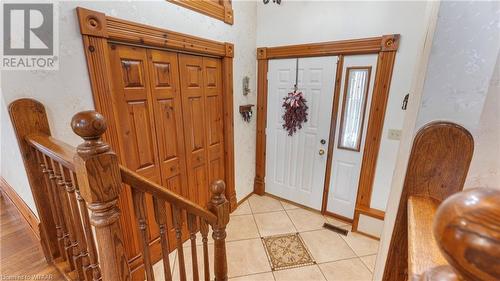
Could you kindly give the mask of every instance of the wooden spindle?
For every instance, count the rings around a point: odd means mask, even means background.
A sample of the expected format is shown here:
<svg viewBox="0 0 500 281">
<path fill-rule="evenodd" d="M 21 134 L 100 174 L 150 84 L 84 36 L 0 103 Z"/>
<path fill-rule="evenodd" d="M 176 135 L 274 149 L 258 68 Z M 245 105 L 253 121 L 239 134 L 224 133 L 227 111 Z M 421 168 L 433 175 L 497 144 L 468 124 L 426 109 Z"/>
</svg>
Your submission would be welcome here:
<svg viewBox="0 0 500 281">
<path fill-rule="evenodd" d="M 111 151 L 109 145 L 100 140 L 106 129 L 106 123 L 104 117 L 95 111 L 86 111 L 75 114 L 71 123 L 73 131 L 85 140 L 77 148 L 77 154 L 74 159 L 77 177 L 81 193 L 91 214 L 90 222 L 95 228 L 96 237 L 99 245 L 99 260 L 102 271 L 102 281 L 121 281 L 130 280 L 130 271 L 124 245 L 123 233 L 119 223 L 120 215 L 120 210 L 118 206 L 118 198 L 122 188 L 120 170 L 118 159 L 115 153 Z"/>
<path fill-rule="evenodd" d="M 177 255 L 177 259 L 179 266 L 179 272 L 180 280 L 182 281 L 186 281 L 186 274 L 184 256 L 183 248 L 182 233 L 183 222 L 182 213 L 180 209 L 173 205 L 172 204 L 172 209 L 173 219 L 176 237 Z"/>
<path fill-rule="evenodd" d="M 65 241 L 67 233 L 65 229 L 64 220 L 62 217 L 62 211 L 60 207 L 59 193 L 57 188 L 56 177 L 50 163 L 50 159 L 46 156 L 42 154 L 44 164 L 48 178 L 49 190 L 49 196 L 57 217 L 56 221 L 57 235 L 58 244 L 60 253 L 63 260 L 68 260 L 67 253 L 65 249 Z"/>
<path fill-rule="evenodd" d="M 43 154 L 39 151 L 35 149 L 36 157 L 42 172 L 44 180 L 45 185 L 47 189 L 47 194 L 49 206 L 51 210 L 52 218 L 56 229 L 55 234 L 56 232 L 57 248 L 57 252 L 54 251 L 53 258 L 59 257 L 59 256 L 63 257 L 64 251 L 61 251 L 61 245 L 59 242 L 62 237 L 62 233 L 59 221 L 59 217 L 56 210 L 52 189 L 49 172 L 47 165 L 45 163 L 45 158 Z"/>
<path fill-rule="evenodd" d="M 66 191 L 66 184 L 63 178 L 62 171 L 60 164 L 52 159 L 51 160 L 51 164 L 53 168 L 56 182 L 57 186 L 57 190 L 59 197 L 63 220 L 66 227 L 65 244 L 65 249 L 67 253 L 68 258 L 68 262 L 71 270 L 77 269 L 75 262 L 79 254 L 77 250 L 77 245 L 75 236 L 74 231 L 74 222 L 73 224 L 70 208 Z"/>
<path fill-rule="evenodd" d="M 76 186 L 75 194 L 79 205 L 82 219 L 85 238 L 87 245 L 87 251 L 89 259 L 89 264 L 87 268 L 85 268 L 87 279 L 90 277 L 90 280 L 96 281 L 101 280 L 101 271 L 98 262 L 96 246 L 94 236 L 92 230 L 88 211 L 84 200 L 81 196 L 78 186 L 76 183 L 76 178 L 74 178 Z"/>
<path fill-rule="evenodd" d="M 204 267 L 204 279 L 205 281 L 209 281 L 210 279 L 210 266 L 209 262 L 208 241 L 208 236 L 209 228 L 208 224 L 205 220 L 201 219 L 200 220 L 200 231 L 202 238 L 203 249 Z"/>
<path fill-rule="evenodd" d="M 68 205 L 70 213 L 69 215 L 71 219 L 72 223 L 72 230 L 76 245 L 74 249 L 74 260 L 78 275 L 81 280 L 86 280 L 85 268 L 87 268 L 89 264 L 88 261 L 88 257 L 86 249 L 86 242 L 84 237 L 84 233 L 78 205 L 75 194 L 75 187 L 73 173 L 68 169 L 61 164 L 60 165 L 60 169 L 62 172 L 62 177 L 66 187 L 66 191 L 68 199 Z"/>
<path fill-rule="evenodd" d="M 197 218 L 195 215 L 188 213 L 187 220 L 188 224 L 188 228 L 190 236 L 191 249 L 192 267 L 192 273 L 193 273 L 192 277 L 194 281 L 199 281 L 199 277 L 197 255 L 196 234 L 198 230 L 197 223 Z"/>
<path fill-rule="evenodd" d="M 146 273 L 146 277 L 148 281 L 154 281 L 154 275 L 151 260 L 150 250 L 149 243 L 149 233 L 147 221 L 146 207 L 145 202 L 145 197 L 143 192 L 136 190 L 132 188 L 133 203 L 138 226 L 141 241 L 142 245 L 142 254 Z"/>
<path fill-rule="evenodd" d="M 172 279 L 169 256 L 169 248 L 167 232 L 168 232 L 167 225 L 167 215 L 166 210 L 165 201 L 156 197 L 153 197 L 154 212 L 155 216 L 155 220 L 159 227 L 160 240 L 163 265 L 164 269 L 164 276 L 166 281 L 171 281 Z"/>
<path fill-rule="evenodd" d="M 223 281 L 227 280 L 227 261 L 225 240 L 226 238 L 226 226 L 229 221 L 230 207 L 230 203 L 225 197 L 224 193 L 225 191 L 225 184 L 223 180 L 219 180 L 214 182 L 211 186 L 212 197 L 208 205 L 209 206 L 209 210 L 217 216 L 217 222 L 212 225 L 213 232 L 212 236 L 214 240 L 214 273 L 216 281 Z"/>
</svg>

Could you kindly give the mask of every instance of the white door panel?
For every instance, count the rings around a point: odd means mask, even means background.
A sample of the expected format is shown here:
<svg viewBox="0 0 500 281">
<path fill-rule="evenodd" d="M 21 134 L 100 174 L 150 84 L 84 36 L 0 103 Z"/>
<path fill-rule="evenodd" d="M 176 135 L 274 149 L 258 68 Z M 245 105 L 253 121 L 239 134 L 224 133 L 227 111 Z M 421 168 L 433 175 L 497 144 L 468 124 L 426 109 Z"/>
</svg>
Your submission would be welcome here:
<svg viewBox="0 0 500 281">
<path fill-rule="evenodd" d="M 327 205 L 327 211 L 349 218 L 353 218 L 359 180 L 369 114 L 375 76 L 377 61 L 377 55 L 357 55 L 344 57 L 339 104 L 335 136 L 330 183 Z M 343 131 L 346 136 L 343 142 L 343 147 L 339 147 L 339 140 L 343 110 L 345 87 L 349 87 L 348 92 L 352 94 L 350 102 L 345 105 L 345 111 L 351 115 L 346 115 L 345 127 Z M 369 77 L 361 75 L 356 78 L 354 73 L 346 86 L 346 82 L 347 68 L 353 68 L 355 72 L 357 67 L 371 67 Z M 365 107 L 363 108 L 356 98 L 362 98 L 356 95 L 368 80 L 368 92 L 364 101 Z M 359 141 L 359 150 L 345 146 L 355 144 L 358 136 L 361 131 L 361 137 Z"/>
<path fill-rule="evenodd" d="M 299 58 L 298 87 L 303 92 L 308 106 L 308 121 L 292 136 L 288 136 L 287 132 L 282 127 L 283 123 L 282 116 L 284 112 L 282 107 L 283 99 L 292 90 L 295 83 L 296 65 L 296 59 L 270 60 L 268 72 L 268 93 L 266 141 L 266 191 L 277 196 L 317 209 L 321 208 L 326 166 L 326 154 L 319 155 L 320 148 L 327 152 L 336 67 L 337 57 Z M 323 138 L 326 142 L 321 144 Z"/>
</svg>

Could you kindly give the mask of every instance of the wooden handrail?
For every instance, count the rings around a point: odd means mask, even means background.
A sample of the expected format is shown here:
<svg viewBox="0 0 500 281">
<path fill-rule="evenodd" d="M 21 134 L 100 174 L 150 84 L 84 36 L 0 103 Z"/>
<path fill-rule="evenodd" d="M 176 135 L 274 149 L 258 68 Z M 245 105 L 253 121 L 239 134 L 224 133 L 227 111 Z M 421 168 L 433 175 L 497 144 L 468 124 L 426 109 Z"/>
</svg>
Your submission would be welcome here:
<svg viewBox="0 0 500 281">
<path fill-rule="evenodd" d="M 74 172 L 74 169 L 73 159 L 76 154 L 76 148 L 64 142 L 58 140 L 52 137 L 47 135 L 37 134 L 31 134 L 26 137 L 26 141 L 35 148 L 44 154 Z"/>
<path fill-rule="evenodd" d="M 408 275 L 411 277 L 419 276 L 430 268 L 436 267 L 448 264 L 444 257 L 443 257 L 435 240 L 432 234 L 432 226 L 434 217 L 440 202 L 429 197 L 414 196 L 410 196 L 408 200 Z"/>
<path fill-rule="evenodd" d="M 149 180 L 132 171 L 124 166 L 120 165 L 120 169 L 122 180 L 125 184 L 130 185 L 133 189 L 137 189 L 143 192 L 151 194 L 155 197 L 162 199 L 168 202 L 197 216 L 206 220 L 209 224 L 213 224 L 217 222 L 217 216 L 193 202 L 169 190 L 164 187 Z"/>
</svg>

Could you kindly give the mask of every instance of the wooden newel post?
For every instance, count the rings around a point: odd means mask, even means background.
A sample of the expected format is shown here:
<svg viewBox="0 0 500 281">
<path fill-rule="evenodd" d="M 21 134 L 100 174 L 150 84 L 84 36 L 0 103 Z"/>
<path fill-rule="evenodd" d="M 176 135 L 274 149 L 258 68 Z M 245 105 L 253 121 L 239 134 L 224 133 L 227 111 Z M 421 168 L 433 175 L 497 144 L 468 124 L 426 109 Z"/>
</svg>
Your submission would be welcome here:
<svg viewBox="0 0 500 281">
<path fill-rule="evenodd" d="M 229 222 L 230 208 L 230 203 L 225 197 L 225 184 L 223 180 L 218 180 L 211 184 L 211 191 L 212 195 L 209 204 L 209 210 L 217 216 L 217 222 L 212 226 L 213 230 L 214 248 L 214 272 L 216 281 L 223 281 L 227 280 L 227 263 L 225 239 L 226 239 L 226 226 Z"/>
<path fill-rule="evenodd" d="M 119 164 L 116 154 L 111 150 L 109 145 L 100 139 L 106 129 L 106 121 L 102 115 L 94 111 L 78 112 L 72 119 L 71 125 L 74 132 L 85 140 L 77 148 L 77 154 L 74 160 L 77 177 L 80 187 L 80 192 L 90 213 L 90 222 L 95 228 L 96 238 L 103 281 L 115 281 L 130 280 L 130 272 L 124 246 L 122 231 L 119 223 L 120 211 L 117 204 L 119 195 L 122 187 Z"/>
</svg>

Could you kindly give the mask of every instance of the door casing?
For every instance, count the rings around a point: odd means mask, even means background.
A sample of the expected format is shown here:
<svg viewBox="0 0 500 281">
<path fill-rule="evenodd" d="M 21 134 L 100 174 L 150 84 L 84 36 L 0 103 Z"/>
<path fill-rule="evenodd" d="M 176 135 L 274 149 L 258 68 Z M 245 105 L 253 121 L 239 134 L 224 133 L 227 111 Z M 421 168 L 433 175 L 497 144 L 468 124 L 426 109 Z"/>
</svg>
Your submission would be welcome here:
<svg viewBox="0 0 500 281">
<path fill-rule="evenodd" d="M 257 48 L 258 73 L 257 100 L 257 125 L 256 148 L 256 174 L 254 182 L 254 194 L 265 195 L 266 147 L 267 103 L 268 88 L 267 81 L 268 63 L 269 59 L 288 58 L 296 58 L 320 56 L 339 56 L 339 62 L 337 66 L 337 79 L 334 92 L 334 99 L 332 111 L 332 118 L 330 131 L 325 182 L 321 212 L 353 223 L 351 231 L 357 231 L 360 213 L 379 218 L 382 211 L 370 208 L 370 204 L 377 159 L 382 135 L 383 125 L 396 53 L 399 45 L 400 34 L 391 34 L 377 37 L 327 42 L 273 47 L 263 47 Z M 360 176 L 353 220 L 327 212 L 326 207 L 326 201 L 329 190 L 333 148 L 335 136 L 336 119 L 339 103 L 340 86 L 342 74 L 343 57 L 347 55 L 358 55 L 361 54 L 378 54 L 373 97 L 371 102 Z"/>
</svg>

